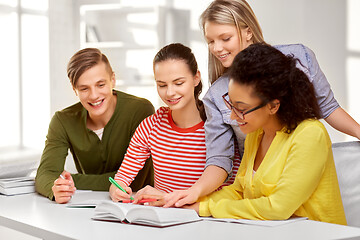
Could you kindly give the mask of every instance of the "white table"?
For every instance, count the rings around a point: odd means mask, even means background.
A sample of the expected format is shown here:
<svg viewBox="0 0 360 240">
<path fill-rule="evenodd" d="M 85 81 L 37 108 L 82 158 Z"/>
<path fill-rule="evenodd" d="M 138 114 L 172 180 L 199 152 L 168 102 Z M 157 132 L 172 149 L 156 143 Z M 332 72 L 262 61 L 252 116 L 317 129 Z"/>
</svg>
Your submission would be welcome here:
<svg viewBox="0 0 360 240">
<path fill-rule="evenodd" d="M 275 239 L 279 240 L 284 239 L 314 239 L 318 240 L 325 239 L 360 239 L 360 228 L 351 227 L 306 220 L 287 224 L 275 227 L 267 227 L 229 223 L 202 221 L 164 228 L 159 228 L 117 223 L 90 220 L 95 209 L 89 208 L 67 208 L 66 205 L 57 204 L 35 193 L 15 196 L 0 196 L 0 225 L 37 237 L 44 239 L 122 239 L 136 240 L 139 239 L 174 240 L 207 239 L 205 240 L 218 239 Z M 88 194 L 97 198 L 108 198 L 108 192 L 89 192 Z"/>
</svg>

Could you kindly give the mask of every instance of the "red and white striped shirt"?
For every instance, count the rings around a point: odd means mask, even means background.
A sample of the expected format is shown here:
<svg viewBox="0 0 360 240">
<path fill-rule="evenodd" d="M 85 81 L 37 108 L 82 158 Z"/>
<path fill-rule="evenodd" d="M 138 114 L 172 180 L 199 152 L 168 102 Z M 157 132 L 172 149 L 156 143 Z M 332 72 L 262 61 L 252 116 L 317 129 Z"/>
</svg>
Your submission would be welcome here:
<svg viewBox="0 0 360 240">
<path fill-rule="evenodd" d="M 152 155 L 154 170 L 154 180 L 155 188 L 164 192 L 171 192 L 175 190 L 186 189 L 192 186 L 200 177 L 203 173 L 206 159 L 206 153 L 204 123 L 203 121 L 190 128 L 180 128 L 176 126 L 172 119 L 170 109 L 166 107 L 161 107 L 154 114 L 143 120 L 136 130 L 132 138 L 121 166 L 115 176 L 115 180 L 121 180 L 125 185 L 129 186 L 136 176 L 139 170 L 144 166 L 145 162 Z M 225 185 L 232 183 L 235 176 L 234 173 L 232 177 Z M 233 171 L 237 172 L 238 164 L 234 165 Z"/>
</svg>

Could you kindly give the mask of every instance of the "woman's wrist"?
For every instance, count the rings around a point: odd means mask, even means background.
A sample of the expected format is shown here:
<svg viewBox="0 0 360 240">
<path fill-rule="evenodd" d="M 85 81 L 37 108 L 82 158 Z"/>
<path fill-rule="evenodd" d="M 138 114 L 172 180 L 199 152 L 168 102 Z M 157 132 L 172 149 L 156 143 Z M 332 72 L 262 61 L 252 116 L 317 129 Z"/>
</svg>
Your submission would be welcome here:
<svg viewBox="0 0 360 240">
<path fill-rule="evenodd" d="M 188 189 L 191 194 L 197 199 L 203 196 L 202 193 L 203 195 L 203 189 L 204 191 L 202 184 L 195 184 Z"/>
</svg>

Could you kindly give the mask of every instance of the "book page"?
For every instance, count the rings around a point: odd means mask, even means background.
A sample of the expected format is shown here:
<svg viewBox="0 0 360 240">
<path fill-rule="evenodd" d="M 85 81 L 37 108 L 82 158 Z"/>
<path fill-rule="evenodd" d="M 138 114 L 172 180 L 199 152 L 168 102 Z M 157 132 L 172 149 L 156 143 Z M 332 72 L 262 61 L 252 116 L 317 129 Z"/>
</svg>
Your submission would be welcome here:
<svg viewBox="0 0 360 240">
<path fill-rule="evenodd" d="M 309 218 L 303 217 L 293 217 L 286 220 L 259 220 L 239 219 L 222 218 L 202 217 L 202 218 L 203 220 L 212 221 L 218 221 L 223 222 L 236 223 L 254 225 L 271 227 L 278 226 L 291 223 L 297 221 L 305 220 Z"/>
<path fill-rule="evenodd" d="M 115 203 L 109 201 L 104 201 L 97 205 L 95 209 L 95 214 L 93 218 L 94 219 L 100 220 L 119 221 L 123 221 L 125 220 L 125 216 L 127 212 L 127 210 L 123 210 L 121 207 L 115 205 Z"/>
<path fill-rule="evenodd" d="M 201 219 L 198 215 L 194 210 L 177 208 L 167 208 L 148 206 L 137 205 L 137 207 L 130 209 L 127 214 L 126 218 L 130 223 L 149 224 L 149 225 L 164 226 L 174 225 L 189 222 L 198 221 Z"/>
<path fill-rule="evenodd" d="M 133 208 L 141 207 L 140 205 L 136 205 L 129 203 L 130 204 L 122 203 L 116 203 L 110 200 L 108 201 L 103 201 L 97 205 L 95 209 L 95 213 L 93 219 L 98 220 L 120 221 L 124 221 L 129 210 Z"/>
<path fill-rule="evenodd" d="M 168 226 L 197 221 L 200 221 L 201 219 L 194 210 L 187 209 L 173 208 L 167 208 L 148 206 L 140 205 L 129 203 L 117 203 L 110 201 L 102 201 L 95 209 L 94 217 L 91 219 L 98 220 L 117 221 L 121 222 L 125 221 L 131 223 L 152 226 L 163 227 Z"/>
</svg>

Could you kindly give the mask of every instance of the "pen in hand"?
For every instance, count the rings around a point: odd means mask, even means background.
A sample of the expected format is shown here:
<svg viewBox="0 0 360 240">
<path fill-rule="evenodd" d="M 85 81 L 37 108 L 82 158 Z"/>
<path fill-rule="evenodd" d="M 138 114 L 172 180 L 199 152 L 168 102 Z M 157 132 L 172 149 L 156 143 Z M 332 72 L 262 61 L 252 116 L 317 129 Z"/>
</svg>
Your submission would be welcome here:
<svg viewBox="0 0 360 240">
<path fill-rule="evenodd" d="M 109 181 L 122 191 L 125 193 L 127 193 L 125 189 L 120 186 L 112 177 L 109 177 Z M 130 198 L 131 200 L 135 200 L 134 199 L 131 195 Z"/>
<path fill-rule="evenodd" d="M 59 177 L 62 179 L 66 180 L 66 177 L 62 174 L 61 173 Z M 71 186 L 71 181 L 69 179 L 69 186 Z"/>
</svg>

